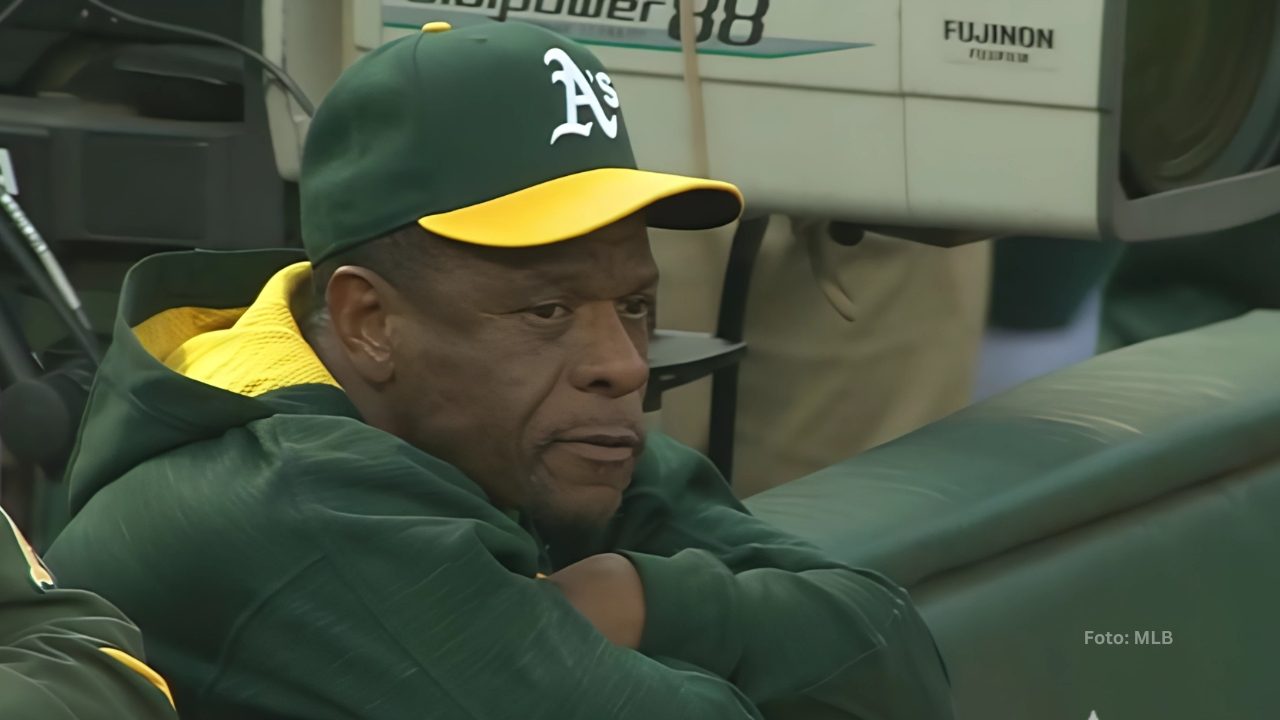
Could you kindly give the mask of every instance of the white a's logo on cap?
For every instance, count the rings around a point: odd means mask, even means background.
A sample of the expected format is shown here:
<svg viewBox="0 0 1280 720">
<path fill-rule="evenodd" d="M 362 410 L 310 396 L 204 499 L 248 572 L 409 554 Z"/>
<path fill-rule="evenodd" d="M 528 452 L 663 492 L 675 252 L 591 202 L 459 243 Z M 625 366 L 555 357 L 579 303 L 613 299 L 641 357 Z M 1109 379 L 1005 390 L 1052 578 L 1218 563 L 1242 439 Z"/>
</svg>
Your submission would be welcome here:
<svg viewBox="0 0 1280 720">
<path fill-rule="evenodd" d="M 610 78 L 605 72 L 599 72 L 592 76 L 585 74 L 562 48 L 551 48 L 543 57 L 546 65 L 558 64 L 559 68 L 551 73 L 552 84 L 563 83 L 566 100 L 566 121 L 553 130 L 550 141 L 551 145 L 565 135 L 590 136 L 596 121 L 607 136 L 613 140 L 618 134 L 618 113 L 608 115 L 601 102 L 615 110 L 620 107 L 619 98 Z M 589 108 L 596 119 L 585 123 L 580 122 L 580 112 L 583 107 Z M 600 95 L 595 91 L 598 86 Z"/>
</svg>

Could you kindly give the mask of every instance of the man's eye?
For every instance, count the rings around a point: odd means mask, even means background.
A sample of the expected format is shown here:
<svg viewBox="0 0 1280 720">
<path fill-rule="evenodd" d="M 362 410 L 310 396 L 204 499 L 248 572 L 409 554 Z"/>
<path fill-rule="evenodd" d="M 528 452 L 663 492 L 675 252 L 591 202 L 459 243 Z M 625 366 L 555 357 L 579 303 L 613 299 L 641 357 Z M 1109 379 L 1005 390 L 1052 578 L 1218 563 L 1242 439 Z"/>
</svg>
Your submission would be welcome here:
<svg viewBox="0 0 1280 720">
<path fill-rule="evenodd" d="M 649 299 L 644 297 L 636 297 L 623 300 L 619 305 L 619 313 L 625 317 L 633 319 L 642 319 L 648 316 L 651 310 L 651 303 Z"/>
<path fill-rule="evenodd" d="M 566 306 L 554 303 L 550 303 L 542 305 L 536 306 L 526 311 L 529 314 L 541 320 L 553 320 L 565 317 L 570 311 Z"/>
</svg>

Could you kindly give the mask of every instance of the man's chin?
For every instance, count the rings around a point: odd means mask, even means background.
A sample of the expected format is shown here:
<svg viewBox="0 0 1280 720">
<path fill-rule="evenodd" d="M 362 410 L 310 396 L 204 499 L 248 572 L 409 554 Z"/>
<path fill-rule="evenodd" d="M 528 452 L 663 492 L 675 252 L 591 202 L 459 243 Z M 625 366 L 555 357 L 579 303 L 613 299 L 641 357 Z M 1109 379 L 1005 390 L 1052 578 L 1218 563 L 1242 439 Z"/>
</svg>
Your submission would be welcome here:
<svg viewBox="0 0 1280 720">
<path fill-rule="evenodd" d="M 565 490 L 539 498 L 531 509 L 534 520 L 541 531 L 549 536 L 563 540 L 571 538 L 586 538 L 604 529 L 616 514 L 621 505 L 622 492 L 608 485 L 590 485 Z"/>
<path fill-rule="evenodd" d="M 546 509 L 548 522 L 562 528 L 583 531 L 595 531 L 603 528 L 614 516 L 620 507 L 622 495 L 621 491 L 607 485 L 592 485 L 573 489 L 568 497 L 563 496 L 555 498 Z"/>
<path fill-rule="evenodd" d="M 535 483 L 534 514 L 540 521 L 540 527 L 560 529 L 569 532 L 594 532 L 606 526 L 620 508 L 623 493 L 630 484 L 635 465 L 635 459 L 618 462 L 602 463 L 583 460 L 569 453 L 551 451 L 543 455 Z"/>
</svg>

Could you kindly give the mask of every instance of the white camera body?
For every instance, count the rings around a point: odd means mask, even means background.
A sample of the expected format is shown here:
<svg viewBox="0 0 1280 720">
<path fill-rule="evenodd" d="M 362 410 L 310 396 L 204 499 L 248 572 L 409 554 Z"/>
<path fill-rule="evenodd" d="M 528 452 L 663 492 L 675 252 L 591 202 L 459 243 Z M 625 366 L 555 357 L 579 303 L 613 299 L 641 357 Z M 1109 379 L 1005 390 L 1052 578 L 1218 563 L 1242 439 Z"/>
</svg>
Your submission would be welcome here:
<svg viewBox="0 0 1280 720">
<path fill-rule="evenodd" d="M 1121 183 L 1121 114 L 1128 4 L 1125 0 L 689 0 L 694 6 L 708 164 L 711 175 L 741 185 L 753 209 L 843 220 L 869 225 L 971 230 L 983 233 L 1142 240 L 1176 237 L 1224 229 L 1280 213 L 1280 166 L 1247 167 L 1164 192 L 1134 193 Z M 700 161 L 680 39 L 678 0 L 354 0 L 351 40 L 359 51 L 414 31 L 427 21 L 466 23 L 517 20 L 541 24 L 592 46 L 613 75 L 641 167 L 664 171 L 696 174 Z M 1232 141 L 1274 149 L 1280 141 L 1280 122 L 1257 122 L 1258 115 L 1280 118 L 1268 105 L 1253 113 Z M 1259 87 L 1280 86 L 1280 32 L 1273 29 L 1277 50 L 1266 58 Z"/>
</svg>

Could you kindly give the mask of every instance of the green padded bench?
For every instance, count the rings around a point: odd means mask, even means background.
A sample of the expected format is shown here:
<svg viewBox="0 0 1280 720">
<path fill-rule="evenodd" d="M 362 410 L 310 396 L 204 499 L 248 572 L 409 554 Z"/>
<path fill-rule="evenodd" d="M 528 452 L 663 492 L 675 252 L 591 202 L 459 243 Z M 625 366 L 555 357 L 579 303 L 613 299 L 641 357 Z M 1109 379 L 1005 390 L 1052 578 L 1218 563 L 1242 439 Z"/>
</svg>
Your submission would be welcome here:
<svg viewBox="0 0 1280 720">
<path fill-rule="evenodd" d="M 909 588 L 936 636 L 951 675 L 960 720 L 1086 720 L 1096 710 L 1098 720 L 1249 720 L 1280 718 L 1280 312 L 1257 312 L 1235 320 L 1125 348 L 1037 380 L 833 467 L 750 499 L 746 504 L 758 515 L 829 550 L 845 562 L 877 569 Z"/>
</svg>

